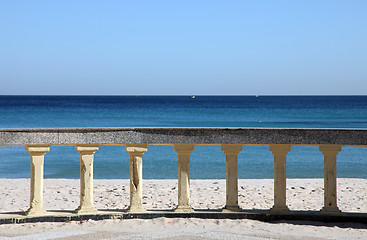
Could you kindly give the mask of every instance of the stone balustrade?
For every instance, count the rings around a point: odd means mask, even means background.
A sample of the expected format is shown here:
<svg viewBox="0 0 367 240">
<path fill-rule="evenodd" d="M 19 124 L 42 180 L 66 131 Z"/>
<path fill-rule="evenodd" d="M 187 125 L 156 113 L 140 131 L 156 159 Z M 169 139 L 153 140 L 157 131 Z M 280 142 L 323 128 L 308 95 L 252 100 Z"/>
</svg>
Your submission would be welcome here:
<svg viewBox="0 0 367 240">
<path fill-rule="evenodd" d="M 147 213 L 142 204 L 142 171 L 143 157 L 148 145 L 173 145 L 178 157 L 178 205 L 174 212 L 181 213 L 190 213 L 194 212 L 190 204 L 190 155 L 194 150 L 196 145 L 219 145 L 226 156 L 226 203 L 222 212 L 241 212 L 238 202 L 238 155 L 244 145 L 267 145 L 274 156 L 274 205 L 268 214 L 285 214 L 289 212 L 286 202 L 286 157 L 292 146 L 318 146 L 324 157 L 324 207 L 320 210 L 321 215 L 340 214 L 337 204 L 336 163 L 336 158 L 342 146 L 350 146 L 367 147 L 367 130 L 347 129 L 246 129 L 224 128 L 151 128 L 81 128 L 79 129 L 6 129 L 0 130 L 0 146 L 25 146 L 25 150 L 30 154 L 31 170 L 30 206 L 25 215 L 32 216 L 44 216 L 47 212 L 43 207 L 43 181 L 44 155 L 50 150 L 50 146 L 71 145 L 80 153 L 80 205 L 74 212 L 79 215 L 99 213 L 93 204 L 93 158 L 100 145 L 123 145 L 130 156 L 130 206 L 127 213 Z"/>
</svg>

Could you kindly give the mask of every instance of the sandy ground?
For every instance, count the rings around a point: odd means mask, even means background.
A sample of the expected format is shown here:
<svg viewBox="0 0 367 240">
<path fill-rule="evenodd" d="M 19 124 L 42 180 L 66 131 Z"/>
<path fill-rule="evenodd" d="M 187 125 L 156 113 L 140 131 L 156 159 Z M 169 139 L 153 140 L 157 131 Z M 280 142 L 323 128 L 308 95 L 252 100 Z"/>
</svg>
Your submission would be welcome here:
<svg viewBox="0 0 367 240">
<path fill-rule="evenodd" d="M 86 221 L 82 222 L 0 225 L 0 240 L 5 239 L 265 239 L 367 239 L 367 225 L 347 223 L 334 225 L 314 222 L 288 222 L 266 223 L 250 220 L 171 219 L 165 218 L 159 218 L 148 220 L 141 220 L 137 219 L 125 220 Z M 287 202 L 290 209 L 295 210 L 319 210 L 323 205 L 323 179 L 287 179 Z M 44 205 L 46 209 L 76 209 L 79 203 L 79 180 L 61 179 L 45 179 L 44 190 Z M 129 204 L 129 180 L 94 180 L 94 194 L 95 206 L 99 209 L 126 209 Z M 242 209 L 269 209 L 273 204 L 273 180 L 265 180 L 239 180 L 239 204 Z M 192 206 L 197 209 L 221 209 L 225 204 L 225 180 L 191 180 L 191 198 Z M 148 209 L 171 209 L 176 207 L 177 201 L 177 180 L 144 180 L 143 195 L 143 206 Z M 338 204 L 341 211 L 354 212 L 367 212 L 367 179 L 338 179 Z M 13 211 L 25 211 L 29 205 L 29 179 L 0 179 L 0 212 Z"/>
</svg>

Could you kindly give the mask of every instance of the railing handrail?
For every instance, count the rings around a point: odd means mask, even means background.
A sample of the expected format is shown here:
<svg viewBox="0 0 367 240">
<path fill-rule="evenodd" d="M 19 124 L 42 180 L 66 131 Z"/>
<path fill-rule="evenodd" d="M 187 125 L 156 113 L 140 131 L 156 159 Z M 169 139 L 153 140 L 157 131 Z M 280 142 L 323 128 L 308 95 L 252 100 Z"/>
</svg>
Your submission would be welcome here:
<svg viewBox="0 0 367 240">
<path fill-rule="evenodd" d="M 367 129 L 335 129 L 319 128 L 315 129 L 301 128 L 44 128 L 40 129 L 0 129 L 0 146 L 52 145 L 98 144 L 101 145 L 118 145 L 127 143 L 136 144 L 159 144 L 168 145 L 184 143 L 200 145 L 231 144 L 256 145 L 282 144 L 301 145 L 312 145 L 333 144 L 347 146 L 367 146 Z"/>
</svg>

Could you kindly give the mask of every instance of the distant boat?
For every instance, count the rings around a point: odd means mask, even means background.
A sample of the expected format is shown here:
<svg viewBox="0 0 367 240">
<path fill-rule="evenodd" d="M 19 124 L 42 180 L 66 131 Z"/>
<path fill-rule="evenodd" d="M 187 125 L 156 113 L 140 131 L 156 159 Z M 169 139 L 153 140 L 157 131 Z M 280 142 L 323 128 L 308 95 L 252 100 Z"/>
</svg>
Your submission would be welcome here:
<svg viewBox="0 0 367 240">
<path fill-rule="evenodd" d="M 191 98 L 194 99 L 195 97 L 196 96 L 192 95 Z"/>
</svg>

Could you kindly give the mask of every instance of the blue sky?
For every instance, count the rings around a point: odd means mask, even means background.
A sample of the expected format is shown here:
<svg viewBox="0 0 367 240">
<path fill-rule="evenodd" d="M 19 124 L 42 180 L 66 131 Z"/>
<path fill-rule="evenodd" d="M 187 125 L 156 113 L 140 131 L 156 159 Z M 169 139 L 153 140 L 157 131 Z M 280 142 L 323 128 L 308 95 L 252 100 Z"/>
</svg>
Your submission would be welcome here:
<svg viewBox="0 0 367 240">
<path fill-rule="evenodd" d="M 367 1 L 261 1 L 203 1 L 199 0 L 171 1 L 76 1 L 35 1 L 1 0 L 0 5 L 0 94 L 94 94 L 133 95 L 180 94 L 245 95 L 351 94 L 367 94 Z"/>
</svg>

